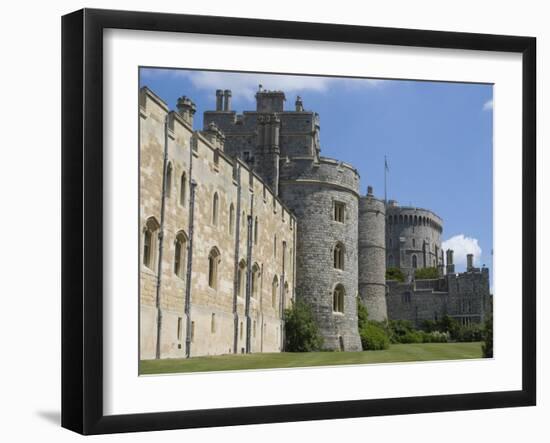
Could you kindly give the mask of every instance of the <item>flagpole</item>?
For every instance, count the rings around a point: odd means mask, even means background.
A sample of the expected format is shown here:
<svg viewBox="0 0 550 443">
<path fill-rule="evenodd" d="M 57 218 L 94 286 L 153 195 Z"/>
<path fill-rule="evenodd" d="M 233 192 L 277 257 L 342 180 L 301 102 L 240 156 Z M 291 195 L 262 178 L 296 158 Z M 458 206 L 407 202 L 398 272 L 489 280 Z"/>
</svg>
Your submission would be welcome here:
<svg viewBox="0 0 550 443">
<path fill-rule="evenodd" d="M 387 207 L 387 168 L 388 170 L 387 163 L 387 159 L 385 154 L 384 159 L 384 195 L 385 207 Z"/>
</svg>

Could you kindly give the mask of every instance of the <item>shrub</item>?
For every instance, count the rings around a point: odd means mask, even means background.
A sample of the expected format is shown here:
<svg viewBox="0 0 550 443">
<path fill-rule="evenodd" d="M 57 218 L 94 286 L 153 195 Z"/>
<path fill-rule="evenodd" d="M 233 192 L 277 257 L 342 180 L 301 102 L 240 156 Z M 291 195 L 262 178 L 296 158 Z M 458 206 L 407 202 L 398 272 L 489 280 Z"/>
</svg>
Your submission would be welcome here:
<svg viewBox="0 0 550 443">
<path fill-rule="evenodd" d="M 285 310 L 285 350 L 289 352 L 310 352 L 320 350 L 323 342 L 312 314 L 310 306 L 301 301 L 296 301 L 292 307 Z"/>
<path fill-rule="evenodd" d="M 388 349 L 390 342 L 388 337 L 384 329 L 377 324 L 370 322 L 360 330 L 360 336 L 363 350 L 381 350 Z"/>
<path fill-rule="evenodd" d="M 390 339 L 391 343 L 410 343 L 410 341 L 402 342 L 402 337 L 407 335 L 414 331 L 413 325 L 410 321 L 404 320 L 390 320 L 387 324 L 387 332 Z M 410 340 L 410 338 L 406 338 L 405 340 Z"/>
<path fill-rule="evenodd" d="M 438 268 L 434 267 L 429 267 L 427 268 L 421 268 L 416 270 L 415 273 L 415 278 L 418 279 L 435 279 L 439 278 Z"/>
<path fill-rule="evenodd" d="M 421 332 L 423 343 L 445 343 L 449 341 L 449 334 L 445 332 L 436 331 L 428 332 L 423 331 Z"/>
<path fill-rule="evenodd" d="M 364 328 L 367 324 L 368 318 L 368 313 L 367 309 L 362 303 L 359 298 L 357 303 L 358 321 L 358 329 L 359 331 Z"/>
<path fill-rule="evenodd" d="M 482 345 L 483 358 L 493 358 L 493 318 L 492 313 L 487 316 L 485 321 L 483 333 L 483 338 L 484 342 Z"/>
<path fill-rule="evenodd" d="M 405 281 L 405 277 L 403 273 L 400 268 L 392 267 L 386 269 L 386 280 L 396 280 L 400 282 L 404 282 Z"/>
<path fill-rule="evenodd" d="M 482 329 L 479 325 L 463 326 L 459 327 L 455 334 L 454 339 L 459 342 L 472 342 L 481 341 L 483 338 L 483 333 Z"/>
</svg>

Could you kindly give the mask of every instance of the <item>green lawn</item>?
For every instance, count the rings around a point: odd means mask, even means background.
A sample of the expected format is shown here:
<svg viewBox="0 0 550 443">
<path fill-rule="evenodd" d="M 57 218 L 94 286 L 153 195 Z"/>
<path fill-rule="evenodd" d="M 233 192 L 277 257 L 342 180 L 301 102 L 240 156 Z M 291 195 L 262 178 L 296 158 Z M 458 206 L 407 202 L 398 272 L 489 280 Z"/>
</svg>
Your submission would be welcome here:
<svg viewBox="0 0 550 443">
<path fill-rule="evenodd" d="M 140 365 L 140 374 L 150 374 L 196 372 L 298 367 L 323 366 L 354 364 L 382 363 L 464 359 L 482 358 L 481 342 L 472 343 L 434 343 L 412 344 L 392 344 L 388 350 L 378 351 L 350 352 L 322 352 L 300 353 L 260 353 L 244 355 L 229 355 L 202 357 L 196 357 L 185 359 L 141 360 Z"/>
</svg>

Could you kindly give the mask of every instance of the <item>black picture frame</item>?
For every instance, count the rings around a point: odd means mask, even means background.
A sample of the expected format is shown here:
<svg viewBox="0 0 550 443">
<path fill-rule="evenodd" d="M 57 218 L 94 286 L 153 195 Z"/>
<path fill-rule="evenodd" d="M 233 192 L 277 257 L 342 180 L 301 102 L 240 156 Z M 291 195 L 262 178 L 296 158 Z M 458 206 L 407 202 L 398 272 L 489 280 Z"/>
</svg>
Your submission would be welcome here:
<svg viewBox="0 0 550 443">
<path fill-rule="evenodd" d="M 83 434 L 95 434 L 313 420 L 525 406 L 536 405 L 536 75 L 536 38 L 525 37 L 310 23 L 158 13 L 83 9 L 64 16 L 62 20 L 62 426 Z M 447 48 L 518 53 L 522 55 L 523 82 L 522 113 L 523 204 L 522 211 L 522 390 L 493 392 L 299 404 L 289 404 L 105 416 L 103 410 L 103 339 L 102 335 L 103 235 L 103 146 L 103 31 L 108 28 L 309 40 L 434 48 Z"/>
</svg>

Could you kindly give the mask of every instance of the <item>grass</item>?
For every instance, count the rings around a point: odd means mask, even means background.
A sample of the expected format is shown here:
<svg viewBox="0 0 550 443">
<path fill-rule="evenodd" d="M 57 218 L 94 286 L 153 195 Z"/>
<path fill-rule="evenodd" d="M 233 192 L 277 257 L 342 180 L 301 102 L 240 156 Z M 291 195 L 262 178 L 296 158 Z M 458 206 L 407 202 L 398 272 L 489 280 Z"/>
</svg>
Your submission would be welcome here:
<svg viewBox="0 0 550 443">
<path fill-rule="evenodd" d="M 152 374 L 221 371 L 256 369 L 283 368 L 341 365 L 425 361 L 467 359 L 482 358 L 481 343 L 434 343 L 412 344 L 392 344 L 388 350 L 356 352 L 321 352 L 299 353 L 259 353 L 243 355 L 229 355 L 198 357 L 183 359 L 141 360 L 140 365 L 140 374 Z"/>
</svg>

